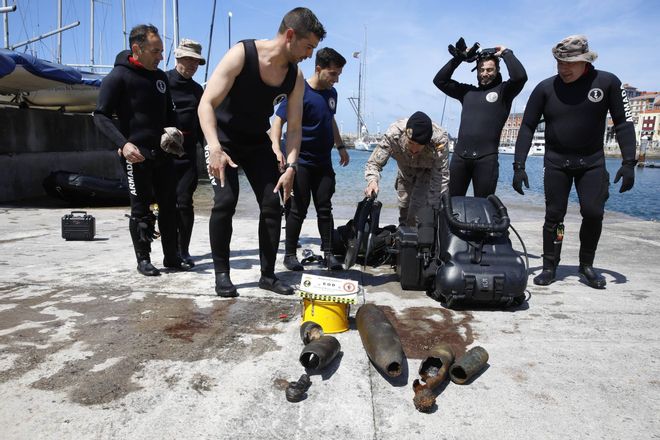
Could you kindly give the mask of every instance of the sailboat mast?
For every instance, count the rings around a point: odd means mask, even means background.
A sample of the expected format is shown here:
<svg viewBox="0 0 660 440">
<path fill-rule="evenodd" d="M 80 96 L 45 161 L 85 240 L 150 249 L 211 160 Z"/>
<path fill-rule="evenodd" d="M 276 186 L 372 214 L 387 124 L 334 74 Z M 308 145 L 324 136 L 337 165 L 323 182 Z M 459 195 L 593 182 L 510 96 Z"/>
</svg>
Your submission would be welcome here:
<svg viewBox="0 0 660 440">
<path fill-rule="evenodd" d="M 124 50 L 128 50 L 128 44 L 126 28 L 126 0 L 122 0 L 122 31 L 124 43 Z"/>
<path fill-rule="evenodd" d="M 57 38 L 57 63 L 61 65 L 62 49 L 62 33 L 58 33 Z M 58 14 L 57 27 L 59 30 L 62 26 L 62 0 L 58 0 Z"/>
<path fill-rule="evenodd" d="M 95 62 L 94 57 L 94 6 L 94 0 L 90 0 L 90 19 L 91 17 L 90 24 L 90 61 L 91 71 L 94 72 L 94 66 Z"/>
<path fill-rule="evenodd" d="M 162 39 L 164 46 L 166 56 L 164 57 L 165 70 L 167 70 L 169 57 L 169 51 L 167 47 L 166 29 L 167 17 L 166 11 L 168 6 L 166 6 L 167 0 L 163 0 L 162 7 Z"/>
<path fill-rule="evenodd" d="M 173 35 L 174 40 L 173 43 L 173 47 L 178 47 L 179 43 L 179 26 L 178 19 L 179 21 L 178 8 L 178 0 L 173 0 Z"/>
</svg>

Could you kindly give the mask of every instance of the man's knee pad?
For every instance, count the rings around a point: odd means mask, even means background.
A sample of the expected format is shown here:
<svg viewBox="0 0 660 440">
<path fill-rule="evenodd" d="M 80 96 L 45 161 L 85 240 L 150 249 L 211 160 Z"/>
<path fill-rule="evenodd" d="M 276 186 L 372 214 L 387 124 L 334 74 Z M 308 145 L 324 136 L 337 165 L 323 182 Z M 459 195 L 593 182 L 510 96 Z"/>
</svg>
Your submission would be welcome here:
<svg viewBox="0 0 660 440">
<path fill-rule="evenodd" d="M 263 203 L 261 209 L 261 217 L 266 218 L 278 218 L 282 217 L 283 213 L 283 207 L 277 203 L 276 204 L 268 203 L 269 204 Z M 290 211 L 290 216 L 292 213 Z"/>
<path fill-rule="evenodd" d="M 580 212 L 584 220 L 588 220 L 598 222 L 602 222 L 604 215 L 604 205 L 594 204 L 593 203 L 586 206 L 581 206 Z"/>
<path fill-rule="evenodd" d="M 317 212 L 317 218 L 320 219 L 326 219 L 324 220 L 332 219 L 332 209 L 330 208 L 320 208 Z"/>
</svg>

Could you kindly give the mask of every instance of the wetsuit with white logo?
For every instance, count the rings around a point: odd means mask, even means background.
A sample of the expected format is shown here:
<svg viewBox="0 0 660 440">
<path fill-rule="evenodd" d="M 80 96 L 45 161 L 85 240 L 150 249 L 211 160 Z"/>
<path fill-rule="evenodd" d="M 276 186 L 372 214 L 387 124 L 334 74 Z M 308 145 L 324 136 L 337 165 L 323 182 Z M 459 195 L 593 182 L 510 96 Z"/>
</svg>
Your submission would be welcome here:
<svg viewBox="0 0 660 440">
<path fill-rule="evenodd" d="M 269 119 L 273 114 L 275 106 L 283 100 L 294 88 L 297 76 L 297 66 L 289 62 L 288 71 L 281 85 L 273 86 L 264 83 L 260 76 L 258 55 L 254 40 L 244 40 L 245 59 L 243 67 L 227 96 L 216 110 L 219 138 L 223 149 L 243 170 L 255 194 L 260 209 L 259 226 L 259 240 L 261 271 L 264 275 L 273 276 L 277 251 L 280 237 L 281 219 L 281 207 L 278 193 L 273 192 L 279 178 L 277 159 L 271 148 L 271 142 L 267 132 L 270 127 Z M 210 237 L 212 256 L 216 273 L 229 272 L 229 258 L 232 229 L 232 221 L 239 194 L 238 169 L 230 167 L 225 167 L 225 186 L 221 187 L 218 180 L 210 176 L 214 192 L 214 204 L 210 220 Z"/>
<path fill-rule="evenodd" d="M 181 130 L 184 136 L 184 156 L 174 159 L 177 186 L 176 190 L 177 196 L 177 221 L 178 243 L 180 254 L 186 258 L 189 254 L 189 247 L 194 221 L 193 194 L 197 187 L 198 180 L 197 157 L 197 143 L 203 139 L 203 135 L 197 114 L 197 109 L 204 89 L 194 80 L 183 77 L 175 68 L 166 72 L 172 96 L 176 109 L 178 124 L 177 128 Z"/>
<path fill-rule="evenodd" d="M 165 127 L 176 126 L 176 117 L 166 75 L 161 69 L 153 71 L 146 69 L 131 57 L 131 51 L 121 51 L 116 58 L 114 68 L 102 81 L 94 117 L 95 125 L 119 149 L 129 141 L 138 147 L 145 160 L 138 163 L 128 163 L 122 155 L 120 160 L 128 178 L 131 207 L 131 218 L 129 228 L 138 260 L 149 255 L 151 243 L 140 240 L 137 219 L 146 218 L 151 212 L 148 205 L 155 202 L 159 205 L 158 221 L 165 258 L 170 263 L 178 261 L 176 241 L 176 196 L 172 155 L 164 152 L 160 147 L 160 139 Z M 112 118 L 116 114 L 119 120 L 119 129 L 114 125 Z"/>
<path fill-rule="evenodd" d="M 609 176 L 606 169 L 603 147 L 607 113 L 611 113 L 617 138 L 624 161 L 634 161 L 636 150 L 634 127 L 627 97 L 619 79 L 613 74 L 595 69 L 589 64 L 581 78 L 571 83 L 564 83 L 558 75 L 549 78 L 539 83 L 531 94 L 525 110 L 515 149 L 515 163 L 524 164 L 531 145 L 534 131 L 542 116 L 545 121 L 544 185 L 546 209 L 543 237 L 544 258 L 553 258 L 556 228 L 563 220 L 566 213 L 569 193 L 574 181 L 579 200 L 582 222 L 580 233 L 581 246 L 579 254 L 580 262 L 592 266 L 601 231 L 605 203 L 609 195 Z"/>
<path fill-rule="evenodd" d="M 310 202 L 310 194 L 313 198 L 317 217 L 318 228 L 321 239 L 321 251 L 332 251 L 332 231 L 334 227 L 331 199 L 335 191 L 335 175 L 331 160 L 331 154 L 334 144 L 333 119 L 336 112 L 337 92 L 334 87 L 327 90 L 315 90 L 306 81 L 303 102 L 302 138 L 298 163 L 298 168 L 295 176 L 291 209 L 286 219 L 285 255 L 295 255 L 299 236 Z M 286 122 L 286 99 L 275 113 Z"/>
<path fill-rule="evenodd" d="M 453 58 L 437 73 L 433 81 L 436 86 L 447 95 L 458 100 L 462 103 L 461 119 L 458 136 L 450 164 L 450 177 L 449 190 L 451 196 L 465 196 L 471 180 L 475 197 L 486 197 L 495 192 L 499 175 L 498 152 L 501 132 L 510 111 L 513 100 L 520 92 L 527 80 L 525 69 L 510 49 L 505 49 L 502 56 L 510 76 L 509 80 L 503 81 L 500 73 L 489 85 L 477 87 L 473 85 L 460 83 L 450 78 L 462 61 Z"/>
</svg>

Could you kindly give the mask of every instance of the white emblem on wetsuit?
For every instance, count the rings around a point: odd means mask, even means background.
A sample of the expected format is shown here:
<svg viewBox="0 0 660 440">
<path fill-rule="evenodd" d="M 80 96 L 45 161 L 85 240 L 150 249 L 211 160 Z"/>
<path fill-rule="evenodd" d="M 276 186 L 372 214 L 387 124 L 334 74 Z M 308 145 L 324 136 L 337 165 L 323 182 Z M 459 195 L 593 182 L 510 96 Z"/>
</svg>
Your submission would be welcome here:
<svg viewBox="0 0 660 440">
<path fill-rule="evenodd" d="M 281 103 L 287 96 L 286 94 L 282 93 L 275 97 L 275 98 L 273 101 L 273 106 L 275 106 Z"/>
<path fill-rule="evenodd" d="M 496 92 L 491 92 L 486 95 L 486 99 L 487 101 L 492 103 L 497 101 L 498 97 L 498 93 Z"/>
<path fill-rule="evenodd" d="M 159 92 L 164 93 L 165 93 L 166 89 L 166 85 L 164 81 L 162 80 L 157 80 L 156 82 L 156 86 Z"/>
<path fill-rule="evenodd" d="M 594 88 L 589 91 L 588 95 L 588 99 L 594 103 L 602 101 L 604 94 L 601 88 Z"/>
<path fill-rule="evenodd" d="M 334 98 L 332 97 L 331 96 L 328 100 L 328 104 L 330 109 L 334 111 L 336 107 L 336 102 Z"/>
</svg>

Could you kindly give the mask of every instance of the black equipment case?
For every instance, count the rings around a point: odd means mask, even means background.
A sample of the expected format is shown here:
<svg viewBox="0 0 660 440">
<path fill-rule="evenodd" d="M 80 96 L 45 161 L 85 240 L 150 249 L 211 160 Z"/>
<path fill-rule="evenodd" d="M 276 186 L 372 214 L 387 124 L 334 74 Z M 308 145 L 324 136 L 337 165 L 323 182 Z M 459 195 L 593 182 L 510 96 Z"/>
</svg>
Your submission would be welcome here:
<svg viewBox="0 0 660 440">
<path fill-rule="evenodd" d="M 440 262 L 435 278 L 433 290 L 428 294 L 449 306 L 463 304 L 477 304 L 503 306 L 519 305 L 524 302 L 527 283 L 527 268 L 523 259 L 513 248 L 509 236 L 510 221 L 506 208 L 496 196 L 491 195 L 487 198 L 465 197 L 443 197 L 441 211 L 438 216 L 438 247 L 437 252 Z"/>
<path fill-rule="evenodd" d="M 95 233 L 95 219 L 92 215 L 88 215 L 86 211 L 71 211 L 71 213 L 63 216 L 61 221 L 62 227 L 62 238 L 69 240 L 93 240 Z"/>
</svg>

